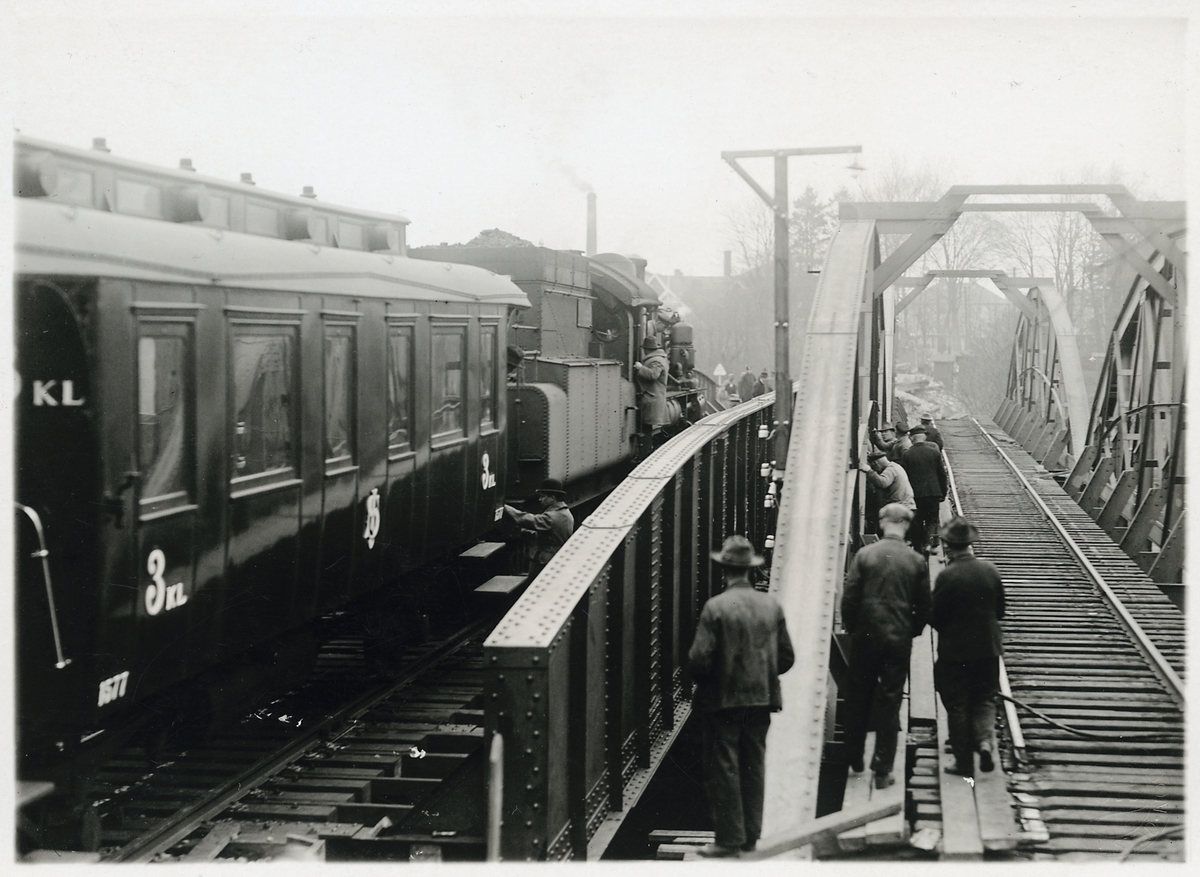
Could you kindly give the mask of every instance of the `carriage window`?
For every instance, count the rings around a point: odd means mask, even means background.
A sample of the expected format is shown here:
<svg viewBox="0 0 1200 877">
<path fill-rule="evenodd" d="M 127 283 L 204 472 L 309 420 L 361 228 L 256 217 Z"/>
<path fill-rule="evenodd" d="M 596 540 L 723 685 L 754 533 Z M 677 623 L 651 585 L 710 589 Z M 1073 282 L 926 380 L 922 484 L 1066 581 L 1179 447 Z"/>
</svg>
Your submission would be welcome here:
<svg viewBox="0 0 1200 877">
<path fill-rule="evenodd" d="M 351 461 L 353 456 L 354 382 L 354 361 L 353 328 L 349 326 L 331 326 L 326 329 L 324 362 L 325 376 L 325 457 L 327 463 Z"/>
<path fill-rule="evenodd" d="M 389 403 L 388 443 L 391 450 L 411 448 L 411 389 L 412 367 L 412 327 L 394 327 L 389 334 L 389 354 L 388 377 Z"/>
<path fill-rule="evenodd" d="M 187 346 L 186 329 L 179 327 L 176 334 L 145 336 L 138 339 L 138 436 L 139 466 L 142 473 L 142 499 L 187 491 L 186 471 L 188 452 Z"/>
<path fill-rule="evenodd" d="M 290 329 L 241 329 L 233 335 L 231 363 L 234 404 L 234 477 L 246 476 L 294 466 L 295 420 L 293 401 L 295 397 L 295 332 Z"/>
<path fill-rule="evenodd" d="M 441 328 L 434 330 L 432 338 L 432 378 L 433 388 L 431 405 L 432 415 L 432 437 L 437 437 L 463 433 L 464 428 L 463 405 L 463 376 L 464 328 Z"/>
<path fill-rule="evenodd" d="M 480 379 L 481 383 L 480 402 L 480 429 L 493 427 L 495 422 L 495 365 L 497 329 L 491 325 L 483 325 L 481 330 Z"/>
</svg>

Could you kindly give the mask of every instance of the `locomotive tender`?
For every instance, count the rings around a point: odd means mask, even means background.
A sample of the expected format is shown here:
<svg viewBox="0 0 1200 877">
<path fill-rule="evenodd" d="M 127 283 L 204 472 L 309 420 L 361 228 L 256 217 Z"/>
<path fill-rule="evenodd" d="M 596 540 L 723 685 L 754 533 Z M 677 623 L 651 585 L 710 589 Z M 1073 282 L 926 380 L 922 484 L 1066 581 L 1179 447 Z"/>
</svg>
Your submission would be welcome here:
<svg viewBox="0 0 1200 877">
<path fill-rule="evenodd" d="M 529 496 L 543 476 L 564 479 L 573 502 L 596 494 L 628 471 L 639 430 L 630 367 L 660 305 L 632 262 L 527 247 L 519 250 L 432 248 L 411 259 L 405 242 L 406 220 L 258 190 L 246 174 L 240 184 L 197 175 L 186 159 L 173 171 L 113 157 L 102 144 L 84 151 L 20 136 L 15 143 L 17 626 L 19 778 L 71 784 L 72 764 L 141 704 L 196 679 L 231 688 L 252 660 L 271 668 L 277 682 L 312 662 L 312 621 L 493 533 L 506 498 Z M 685 376 L 692 363 L 689 328 L 680 324 L 670 354 Z M 696 401 L 684 378 L 676 390 L 682 406 Z M 524 348 L 523 358 L 510 363 L 512 345 Z"/>
</svg>

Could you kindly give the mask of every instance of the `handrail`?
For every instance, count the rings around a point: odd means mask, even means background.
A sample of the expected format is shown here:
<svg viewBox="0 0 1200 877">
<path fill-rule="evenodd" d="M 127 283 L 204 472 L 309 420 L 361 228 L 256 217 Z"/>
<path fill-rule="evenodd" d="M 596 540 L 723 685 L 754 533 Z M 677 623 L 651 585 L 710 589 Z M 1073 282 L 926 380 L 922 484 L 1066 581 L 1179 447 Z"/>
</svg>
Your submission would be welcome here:
<svg viewBox="0 0 1200 877">
<path fill-rule="evenodd" d="M 71 658 L 64 658 L 57 618 L 57 612 L 53 592 L 48 559 L 49 553 L 46 543 L 44 529 L 39 515 L 33 508 L 16 502 L 17 508 L 24 512 L 34 525 L 40 548 L 29 556 L 41 559 L 42 568 L 57 660 L 55 669 L 63 669 L 71 663 Z"/>
<path fill-rule="evenodd" d="M 522 781 L 504 786 L 500 855 L 505 861 L 597 858 L 638 798 L 689 713 L 690 678 L 685 661 L 701 606 L 721 585 L 707 556 L 728 534 L 744 533 L 761 548 L 772 510 L 763 507 L 760 466 L 767 456 L 767 443 L 758 437 L 759 427 L 770 423 L 775 394 L 765 395 L 704 418 L 653 452 L 580 524 L 485 641 L 485 726 L 505 738 L 504 773 Z"/>
</svg>

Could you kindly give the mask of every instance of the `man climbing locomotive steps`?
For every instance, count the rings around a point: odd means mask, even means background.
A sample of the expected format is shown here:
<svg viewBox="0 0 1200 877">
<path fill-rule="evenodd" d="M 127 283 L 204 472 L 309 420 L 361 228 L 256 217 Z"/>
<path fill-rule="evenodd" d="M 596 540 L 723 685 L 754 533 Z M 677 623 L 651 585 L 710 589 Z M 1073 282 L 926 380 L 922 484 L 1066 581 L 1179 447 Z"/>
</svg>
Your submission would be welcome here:
<svg viewBox="0 0 1200 877">
<path fill-rule="evenodd" d="M 543 511 L 537 514 L 524 512 L 506 503 L 503 510 L 520 526 L 523 533 L 533 534 L 535 538 L 531 560 L 531 566 L 528 578 L 532 581 L 569 538 L 574 530 L 574 518 L 565 501 L 566 495 L 561 481 L 549 477 L 541 483 L 536 492 Z"/>
</svg>

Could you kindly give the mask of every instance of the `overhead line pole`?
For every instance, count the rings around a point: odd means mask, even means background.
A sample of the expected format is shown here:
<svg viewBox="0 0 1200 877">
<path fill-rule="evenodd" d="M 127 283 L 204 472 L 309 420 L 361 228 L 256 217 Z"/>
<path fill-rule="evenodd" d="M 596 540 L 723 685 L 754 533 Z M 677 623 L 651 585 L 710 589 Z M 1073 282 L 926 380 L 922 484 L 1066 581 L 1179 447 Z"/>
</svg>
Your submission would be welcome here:
<svg viewBox="0 0 1200 877">
<path fill-rule="evenodd" d="M 788 158 L 792 156 L 861 153 L 862 146 L 847 146 L 762 150 L 722 151 L 721 156 L 771 209 L 774 215 L 775 341 L 775 387 L 774 456 L 773 467 L 779 474 L 785 469 L 790 433 L 792 410 L 789 334 L 789 266 L 790 260 Z M 738 163 L 738 159 L 769 157 L 774 158 L 774 192 L 773 197 Z"/>
</svg>

